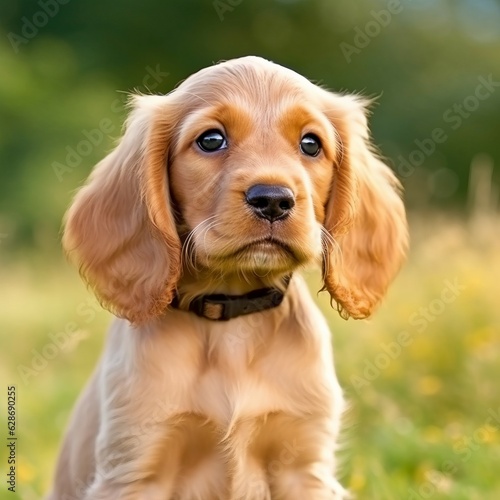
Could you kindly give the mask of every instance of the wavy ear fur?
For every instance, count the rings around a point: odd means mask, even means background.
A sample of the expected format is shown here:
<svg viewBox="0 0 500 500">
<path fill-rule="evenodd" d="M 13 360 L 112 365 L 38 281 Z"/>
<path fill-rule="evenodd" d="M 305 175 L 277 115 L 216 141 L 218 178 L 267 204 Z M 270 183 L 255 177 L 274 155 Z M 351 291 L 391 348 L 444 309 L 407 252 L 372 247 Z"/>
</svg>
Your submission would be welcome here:
<svg viewBox="0 0 500 500">
<path fill-rule="evenodd" d="M 371 144 L 366 115 L 366 103 L 356 97 L 338 95 L 324 91 L 327 108 L 325 112 L 334 126 L 342 145 L 336 168 L 331 196 L 327 206 L 324 227 L 340 246 L 327 245 L 323 267 L 323 275 L 325 287 L 335 301 L 342 317 L 364 318 L 369 316 L 384 295 L 388 286 L 398 271 L 405 257 L 408 244 L 407 225 L 404 206 L 400 197 L 401 186 L 391 170 L 377 157 Z"/>
<path fill-rule="evenodd" d="M 63 245 L 70 258 L 79 266 L 82 276 L 92 287 L 103 305 L 117 315 L 137 324 L 160 314 L 172 300 L 180 270 L 180 243 L 170 205 L 167 175 L 167 159 L 173 124 L 169 125 L 169 118 L 173 113 L 169 108 L 169 96 L 137 96 L 133 98 L 133 109 L 127 121 L 125 133 L 116 149 L 97 165 L 83 188 L 79 191 L 66 215 Z"/>
</svg>

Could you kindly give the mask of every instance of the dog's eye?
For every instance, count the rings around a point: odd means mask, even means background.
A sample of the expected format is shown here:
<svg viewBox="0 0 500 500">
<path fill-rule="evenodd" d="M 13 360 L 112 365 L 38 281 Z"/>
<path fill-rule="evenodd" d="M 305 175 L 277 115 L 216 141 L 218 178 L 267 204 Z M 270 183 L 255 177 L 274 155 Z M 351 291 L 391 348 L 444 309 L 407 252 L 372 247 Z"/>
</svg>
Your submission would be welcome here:
<svg viewBox="0 0 500 500">
<path fill-rule="evenodd" d="M 226 148 L 227 146 L 226 138 L 224 136 L 219 130 L 212 129 L 205 132 L 200 135 L 196 140 L 197 145 L 205 152 L 214 152 Z"/>
<path fill-rule="evenodd" d="M 300 144 L 300 148 L 303 153 L 309 156 L 313 156 L 314 157 L 318 155 L 321 149 L 321 143 L 319 139 L 316 135 L 310 133 L 305 135 L 301 140 Z"/>
</svg>

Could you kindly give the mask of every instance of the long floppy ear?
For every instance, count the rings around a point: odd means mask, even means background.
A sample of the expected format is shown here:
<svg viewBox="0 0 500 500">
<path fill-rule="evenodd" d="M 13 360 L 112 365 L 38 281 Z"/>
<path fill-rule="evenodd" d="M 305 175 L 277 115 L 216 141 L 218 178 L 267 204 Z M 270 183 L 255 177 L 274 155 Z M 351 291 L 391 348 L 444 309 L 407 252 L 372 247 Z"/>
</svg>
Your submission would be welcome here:
<svg viewBox="0 0 500 500">
<path fill-rule="evenodd" d="M 173 125 L 169 125 L 168 121 L 173 112 L 169 109 L 171 96 L 135 96 L 132 101 L 133 109 L 127 120 L 125 133 L 117 147 L 95 167 L 85 186 L 79 191 L 66 215 L 63 245 L 71 260 L 77 264 L 84 279 L 91 285 L 102 304 L 112 312 L 135 323 L 140 323 L 160 314 L 172 300 L 180 272 L 180 243 L 171 209 L 167 177 L 167 156 Z"/>
<path fill-rule="evenodd" d="M 366 103 L 356 97 L 339 95 L 323 91 L 327 108 L 325 112 L 336 129 L 341 143 L 332 190 L 327 206 L 324 227 L 340 246 L 327 245 L 323 267 L 323 276 L 325 287 L 336 302 L 339 313 L 345 318 L 352 317 L 358 319 L 368 317 L 382 298 L 405 258 L 408 244 L 408 234 L 404 206 L 400 197 L 401 187 L 391 170 L 377 157 L 371 144 L 366 115 Z"/>
</svg>

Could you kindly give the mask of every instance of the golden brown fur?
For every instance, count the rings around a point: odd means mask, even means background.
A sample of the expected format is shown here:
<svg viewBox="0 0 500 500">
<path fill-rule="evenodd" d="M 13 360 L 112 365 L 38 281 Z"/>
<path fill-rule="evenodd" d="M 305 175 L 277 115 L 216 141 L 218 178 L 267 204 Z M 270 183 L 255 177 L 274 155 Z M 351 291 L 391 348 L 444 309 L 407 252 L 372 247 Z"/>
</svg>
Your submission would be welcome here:
<svg viewBox="0 0 500 500">
<path fill-rule="evenodd" d="M 357 97 L 338 95 L 319 88 L 292 71 L 256 57 L 245 57 L 200 70 L 167 96 L 135 96 L 124 136 L 115 150 L 98 165 L 68 211 L 63 245 L 103 304 L 116 314 L 101 363 L 76 407 L 61 453 L 51 500 L 84 499 L 212 500 L 319 499 L 342 498 L 345 493 L 334 478 L 334 454 L 343 402 L 333 366 L 328 327 L 296 272 L 280 307 L 222 322 L 213 322 L 168 306 L 177 291 L 183 308 L 196 295 L 214 292 L 240 294 L 266 286 L 283 287 L 282 278 L 311 263 L 323 264 L 324 284 L 343 317 L 365 318 L 372 313 L 403 261 L 407 243 L 406 223 L 397 180 L 371 149 L 364 101 Z M 287 186 L 296 198 L 289 217 L 274 224 L 255 217 L 245 202 L 245 192 L 255 184 Z M 194 141 L 203 131 L 220 128 L 228 137 L 228 150 L 215 154 L 202 153 Z M 304 156 L 298 145 L 304 133 L 314 133 L 321 139 L 322 151 L 317 157 Z M 287 247 L 262 243 L 269 235 Z"/>
</svg>

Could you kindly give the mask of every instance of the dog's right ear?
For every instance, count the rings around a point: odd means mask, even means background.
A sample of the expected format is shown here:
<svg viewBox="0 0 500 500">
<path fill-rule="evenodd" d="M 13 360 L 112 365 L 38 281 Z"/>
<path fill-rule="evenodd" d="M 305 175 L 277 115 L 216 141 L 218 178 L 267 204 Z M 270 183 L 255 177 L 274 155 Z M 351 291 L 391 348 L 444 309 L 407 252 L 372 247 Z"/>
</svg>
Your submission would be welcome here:
<svg viewBox="0 0 500 500">
<path fill-rule="evenodd" d="M 82 276 L 91 286 L 104 307 L 134 323 L 141 323 L 162 313 L 173 298 L 180 273 L 181 244 L 176 230 L 169 192 L 167 166 L 169 145 L 172 139 L 173 128 L 180 116 L 171 96 L 137 96 L 132 99 L 132 110 L 127 120 L 125 133 L 117 147 L 95 167 L 85 186 L 79 191 L 66 215 L 63 245 L 71 260 L 78 265 Z"/>
</svg>

